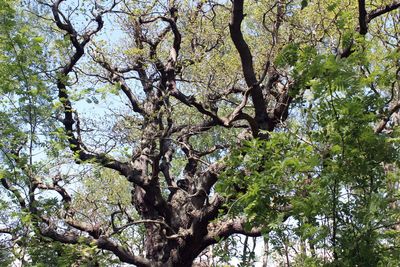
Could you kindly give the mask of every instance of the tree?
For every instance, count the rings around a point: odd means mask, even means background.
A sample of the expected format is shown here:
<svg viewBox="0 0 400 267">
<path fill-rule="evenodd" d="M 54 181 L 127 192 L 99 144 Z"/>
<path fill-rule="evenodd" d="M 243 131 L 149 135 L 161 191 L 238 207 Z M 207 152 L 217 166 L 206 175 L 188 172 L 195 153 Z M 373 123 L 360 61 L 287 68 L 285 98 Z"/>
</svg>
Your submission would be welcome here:
<svg viewBox="0 0 400 267">
<path fill-rule="evenodd" d="M 400 54 L 398 21 L 400 2 L 394 1 L 293 1 L 164 1 L 145 2 L 125 0 L 101 1 L 23 1 L 17 5 L 14 1 L 0 0 L 1 28 L 1 101 L 1 182 L 5 196 L 0 215 L 5 218 L 0 232 L 8 236 L 7 246 L 18 248 L 17 258 L 33 265 L 112 264 L 115 260 L 140 266 L 192 266 L 204 250 L 237 234 L 249 237 L 263 236 L 284 259 L 284 264 L 305 266 L 326 264 L 374 266 L 395 263 L 400 255 L 397 245 L 399 220 L 398 203 L 398 130 Z M 251 251 L 245 238 L 243 265 L 250 264 Z M 60 262 L 54 255 L 64 257 Z"/>
</svg>

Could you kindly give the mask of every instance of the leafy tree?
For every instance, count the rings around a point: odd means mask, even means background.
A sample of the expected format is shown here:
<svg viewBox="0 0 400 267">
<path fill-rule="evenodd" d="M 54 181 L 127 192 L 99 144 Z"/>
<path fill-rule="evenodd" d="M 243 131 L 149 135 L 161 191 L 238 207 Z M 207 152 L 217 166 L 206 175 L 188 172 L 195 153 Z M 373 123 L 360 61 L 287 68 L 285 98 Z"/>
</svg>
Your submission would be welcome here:
<svg viewBox="0 0 400 267">
<path fill-rule="evenodd" d="M 255 261 L 255 255 L 249 237 L 264 237 L 278 263 L 289 266 L 393 266 L 399 261 L 399 206 L 398 199 L 400 56 L 398 22 L 400 18 L 399 1 L 264 1 L 158 1 L 146 2 L 130 0 L 94 1 L 39 0 L 23 1 L 0 0 L 0 75 L 2 82 L 0 89 L 0 137 L 1 221 L 1 259 L 8 257 L 33 266 L 107 266 L 121 262 L 142 266 L 188 266 L 204 264 L 202 257 L 205 253 L 216 260 L 210 264 L 229 264 L 232 255 L 241 260 L 240 266 L 249 266 Z"/>
</svg>

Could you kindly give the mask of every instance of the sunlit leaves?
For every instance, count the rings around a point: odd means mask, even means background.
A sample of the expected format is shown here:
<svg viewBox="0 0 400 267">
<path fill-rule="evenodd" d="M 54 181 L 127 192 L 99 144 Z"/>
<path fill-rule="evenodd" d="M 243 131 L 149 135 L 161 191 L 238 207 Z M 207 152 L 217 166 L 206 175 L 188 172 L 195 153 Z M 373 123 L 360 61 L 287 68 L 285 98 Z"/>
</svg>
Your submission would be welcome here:
<svg viewBox="0 0 400 267">
<path fill-rule="evenodd" d="M 362 36 L 347 35 L 351 11 L 339 11 L 337 25 L 344 33 L 342 43 L 344 47 L 355 41 L 354 52 L 349 58 L 343 59 L 306 44 L 291 43 L 282 48 L 275 61 L 276 66 L 287 69 L 296 82 L 294 96 L 301 105 L 304 119 L 295 112 L 293 122 L 286 124 L 281 133 L 269 133 L 269 140 L 244 142 L 242 147 L 234 151 L 218 188 L 230 200 L 227 209 L 231 214 L 245 214 L 256 225 L 262 225 L 279 252 L 279 245 L 289 241 L 284 238 L 310 242 L 313 251 L 335 250 L 337 256 L 336 264 L 350 266 L 371 264 L 375 266 L 398 258 L 397 240 L 386 237 L 392 233 L 390 225 L 398 223 L 398 207 L 391 201 L 398 196 L 398 191 L 392 187 L 397 181 L 399 159 L 398 128 L 394 128 L 391 137 L 375 134 L 374 127 L 382 117 L 378 116 L 387 104 L 387 96 L 397 80 L 393 75 L 394 60 L 398 60 L 397 54 Z M 305 254 L 296 259 L 304 263 L 309 259 Z M 337 7 L 333 4 L 327 8 L 333 12 Z M 382 53 L 377 61 L 375 55 L 378 50 Z M 382 251 L 386 249 L 393 252 L 390 256 Z"/>
<path fill-rule="evenodd" d="M 313 149 L 308 145 L 300 142 L 293 138 L 293 136 L 282 134 L 274 134 L 270 141 L 260 141 L 254 140 L 245 144 L 242 150 L 236 151 L 230 159 L 230 163 L 235 166 L 226 171 L 221 182 L 220 188 L 224 188 L 225 193 L 229 197 L 232 193 L 235 199 L 230 205 L 233 210 L 240 210 L 244 208 L 245 213 L 256 222 L 261 223 L 267 218 L 278 216 L 279 210 L 290 204 L 288 196 L 293 195 L 293 190 L 308 178 L 307 173 L 313 170 L 314 166 L 319 160 L 313 157 L 311 153 Z"/>
</svg>

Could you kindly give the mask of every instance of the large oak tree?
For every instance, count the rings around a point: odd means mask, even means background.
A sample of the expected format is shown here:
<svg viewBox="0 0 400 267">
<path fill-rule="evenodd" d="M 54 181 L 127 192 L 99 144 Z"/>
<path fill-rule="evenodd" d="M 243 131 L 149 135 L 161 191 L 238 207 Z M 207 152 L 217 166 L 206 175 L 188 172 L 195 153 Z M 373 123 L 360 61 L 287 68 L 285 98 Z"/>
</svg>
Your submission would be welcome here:
<svg viewBox="0 0 400 267">
<path fill-rule="evenodd" d="M 287 232 L 276 230 L 278 226 L 295 221 L 299 229 L 324 227 L 325 236 L 319 240 L 316 234 L 296 233 L 311 251 L 312 257 L 343 264 L 347 254 L 337 247 L 352 246 L 343 239 L 347 232 L 360 233 L 360 244 L 353 249 L 361 256 L 371 238 L 384 230 L 398 229 L 396 176 L 399 97 L 399 1 L 285 1 L 144 1 L 126 0 L 100 1 L 44 0 L 15 2 L 0 0 L 1 30 L 0 48 L 4 54 L 1 58 L 1 147 L 2 223 L 0 231 L 9 239 L 4 244 L 31 248 L 27 263 L 38 258 L 26 240 L 38 245 L 55 244 L 51 249 L 65 255 L 59 244 L 69 244 L 84 250 L 104 251 L 114 259 L 139 266 L 191 266 L 205 249 L 236 234 L 252 237 Z M 386 203 L 388 208 L 378 207 L 387 218 L 361 216 L 356 207 L 370 207 L 374 203 Z M 317 251 L 320 240 L 327 243 L 328 257 Z M 390 235 L 383 242 L 390 251 L 394 236 Z M 326 201 L 327 206 L 315 207 L 318 201 Z M 289 267 L 290 259 L 286 248 L 286 261 Z"/>
</svg>

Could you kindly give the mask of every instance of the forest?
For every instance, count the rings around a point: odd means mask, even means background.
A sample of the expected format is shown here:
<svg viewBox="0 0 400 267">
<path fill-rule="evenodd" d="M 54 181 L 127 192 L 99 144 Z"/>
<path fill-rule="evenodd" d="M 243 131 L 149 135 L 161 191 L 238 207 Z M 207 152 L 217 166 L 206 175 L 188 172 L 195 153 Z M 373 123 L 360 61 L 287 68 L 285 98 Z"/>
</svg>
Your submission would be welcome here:
<svg viewBox="0 0 400 267">
<path fill-rule="evenodd" d="M 226 267 L 233 266 L 280 267 L 399 266 L 400 258 L 400 1 L 393 0 L 88 0 L 0 0 L 0 266 L 53 266 Z"/>
</svg>

